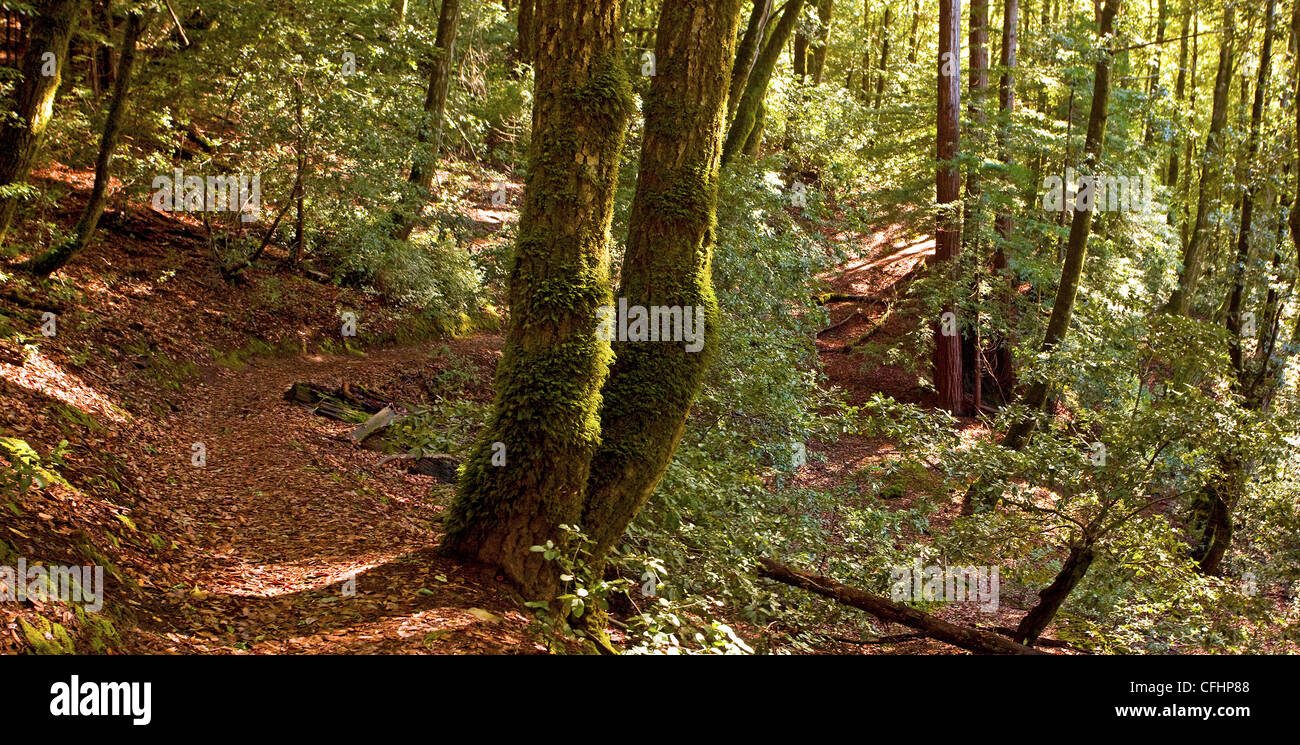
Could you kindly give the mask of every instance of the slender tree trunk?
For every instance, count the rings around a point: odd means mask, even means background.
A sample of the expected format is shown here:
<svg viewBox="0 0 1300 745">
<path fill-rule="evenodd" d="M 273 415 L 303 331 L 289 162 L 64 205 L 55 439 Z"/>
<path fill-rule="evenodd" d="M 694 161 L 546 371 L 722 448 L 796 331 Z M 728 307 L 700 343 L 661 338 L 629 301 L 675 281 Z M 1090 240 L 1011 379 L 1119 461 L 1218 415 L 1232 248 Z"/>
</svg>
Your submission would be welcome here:
<svg viewBox="0 0 1300 745">
<path fill-rule="evenodd" d="M 397 224 L 396 236 L 402 239 L 409 237 L 422 206 L 424 195 L 431 193 L 441 148 L 443 123 L 455 49 L 460 0 L 442 0 L 435 40 L 436 53 L 431 65 L 429 80 L 422 112 L 422 120 L 417 133 L 417 147 L 408 180 L 417 190 L 419 203 L 400 207 L 394 217 Z"/>
<path fill-rule="evenodd" d="M 84 0 L 44 0 L 37 5 L 36 14 L 31 23 L 28 46 L 19 66 L 20 79 L 16 81 L 7 108 L 8 113 L 0 124 L 0 246 L 4 243 L 13 220 L 18 201 L 17 196 L 9 192 L 24 182 L 43 140 L 46 129 L 53 115 L 55 99 L 68 58 L 69 43 L 83 9 Z"/>
<path fill-rule="evenodd" d="M 1234 278 L 1225 325 L 1229 333 L 1229 355 L 1235 372 L 1239 390 L 1244 390 L 1246 383 L 1246 372 L 1243 362 L 1241 338 L 1241 314 L 1246 282 L 1245 269 L 1250 257 L 1250 235 L 1252 226 L 1256 185 L 1250 174 L 1249 164 L 1254 164 L 1258 155 L 1260 134 L 1264 105 L 1264 97 L 1269 81 L 1274 23 L 1273 13 L 1276 0 L 1267 0 L 1264 36 L 1261 46 L 1256 87 L 1252 103 L 1250 125 L 1247 147 L 1245 186 L 1242 201 L 1237 240 L 1237 258 L 1234 271 Z"/>
<path fill-rule="evenodd" d="M 1161 71 L 1161 62 L 1163 51 L 1163 46 L 1167 24 L 1167 0 L 1159 0 L 1158 7 L 1157 29 L 1153 65 L 1147 93 L 1148 109 L 1145 117 L 1144 144 L 1149 147 L 1154 143 L 1153 118 L 1150 110 L 1154 105 L 1159 84 Z"/>
<path fill-rule="evenodd" d="M 726 125 L 730 126 L 749 77 L 763 45 L 767 23 L 772 9 L 772 0 L 754 0 L 753 8 L 743 36 L 737 49 L 730 79 L 727 103 L 727 112 Z"/>
<path fill-rule="evenodd" d="M 60 244 L 29 263 L 25 268 L 35 275 L 45 277 L 63 267 L 87 245 L 94 233 L 107 201 L 107 190 L 114 153 L 121 132 L 123 119 L 129 96 L 129 86 L 135 62 L 137 45 L 147 23 L 140 12 L 132 12 L 127 16 L 117 73 L 111 100 L 107 113 L 96 164 L 94 181 L 88 202 L 70 236 Z"/>
<path fill-rule="evenodd" d="M 819 20 L 821 25 L 817 36 L 819 44 L 811 50 L 809 64 L 809 73 L 812 77 L 814 86 L 820 85 L 823 77 L 826 59 L 830 44 L 831 36 L 830 37 L 834 7 L 834 0 L 820 0 L 818 7 Z"/>
<path fill-rule="evenodd" d="M 1227 108 L 1233 63 L 1234 5 L 1225 5 L 1223 28 L 1212 106 L 1211 120 L 1202 159 L 1201 177 L 1199 182 L 1195 222 L 1184 249 L 1182 267 L 1179 274 L 1178 285 L 1165 307 L 1166 311 L 1186 316 L 1190 312 L 1194 292 L 1202 270 L 1203 256 L 1211 234 L 1209 223 L 1212 197 L 1221 179 L 1219 175 L 1223 168 L 1222 155 L 1223 151 L 1222 134 L 1227 118 Z"/>
<path fill-rule="evenodd" d="M 551 599 L 559 586 L 558 568 L 529 547 L 551 541 L 565 546 L 559 525 L 580 522 L 591 461 L 599 441 L 598 405 L 610 358 L 609 344 L 596 333 L 597 308 L 609 305 L 609 232 L 621 150 L 633 99 L 622 54 L 619 0 L 553 0 L 538 15 L 533 123 L 523 204 L 508 283 L 509 320 L 496 378 L 493 412 L 463 467 L 456 498 L 447 512 L 445 550 L 498 567 L 530 599 Z"/>
<path fill-rule="evenodd" d="M 939 33 L 937 127 L 937 157 L 936 184 L 937 202 L 941 211 L 936 229 L 936 249 L 933 259 L 934 270 L 950 275 L 954 272 L 961 246 L 960 173 L 958 164 L 960 91 L 959 44 L 961 0 L 939 0 Z M 956 322 L 956 305 L 950 301 L 943 305 L 940 319 L 933 323 L 935 346 L 933 369 L 934 382 L 938 395 L 937 406 L 959 416 L 965 413 L 963 390 L 962 359 L 960 324 Z"/>
<path fill-rule="evenodd" d="M 534 48 L 535 22 L 535 0 L 521 0 L 518 10 L 516 32 L 516 58 L 520 63 L 533 64 L 535 60 Z"/>
<path fill-rule="evenodd" d="M 613 346 L 616 360 L 602 394 L 601 443 L 592 464 L 582 525 L 595 544 L 593 559 L 602 559 L 651 495 L 665 471 L 681 437 L 688 412 L 715 351 L 718 312 L 711 279 L 711 259 L 715 236 L 718 180 L 728 69 L 734 47 L 741 0 L 665 0 L 658 26 L 655 55 L 660 64 L 644 106 L 646 124 L 618 296 L 628 307 L 693 309 L 692 316 L 704 333 L 697 346 L 663 340 L 638 342 L 617 340 Z"/>
<path fill-rule="evenodd" d="M 1087 242 L 1091 229 L 1093 210 L 1075 210 L 1071 224 L 1061 278 L 1043 341 L 1038 349 L 1040 357 L 1047 357 L 1064 338 L 1069 326 L 1087 252 Z M 1081 166 L 1082 175 L 1096 175 L 1102 158 L 1111 84 L 1111 60 L 1114 52 L 1108 52 L 1094 64 L 1093 97 Z M 1028 415 L 1012 426 L 1001 443 L 1003 447 L 1018 451 L 1024 446 L 1037 423 L 1037 416 L 1046 406 L 1050 392 L 1047 381 L 1039 380 L 1030 385 L 1022 400 L 1029 410 Z M 977 502 L 992 507 L 1000 498 L 1000 492 L 987 479 L 979 479 L 966 491 L 962 514 L 973 514 Z M 1099 17 L 1099 38 L 1105 40 L 1110 36 L 1121 0 L 1106 0 Z"/>
<path fill-rule="evenodd" d="M 1043 341 L 1039 349 L 1040 356 L 1048 356 L 1064 338 L 1068 330 L 1087 252 L 1087 243 L 1093 219 L 1093 209 L 1075 210 L 1071 223 L 1061 278 Z M 1109 52 L 1094 65 L 1093 97 L 1080 169 L 1083 174 L 1096 176 L 1102 159 L 1111 85 L 1111 62 L 1114 52 Z M 1031 385 L 1023 400 L 1032 413 L 1012 428 L 1003 442 L 1004 446 L 1019 450 L 1035 425 L 1034 413 L 1042 410 L 1048 401 L 1049 389 L 1047 383 L 1040 380 Z M 1119 9 L 1120 0 L 1107 0 L 1101 12 L 1099 38 L 1104 42 L 1112 32 L 1114 19 Z"/>
<path fill-rule="evenodd" d="M 968 167 L 965 186 L 966 191 L 962 206 L 962 252 L 974 251 L 977 257 L 982 255 L 983 207 L 981 180 L 984 157 L 987 117 L 985 108 L 988 88 L 988 0 L 971 0 L 969 12 L 969 53 L 970 65 L 968 83 L 969 88 L 968 115 L 972 126 L 964 139 L 964 148 L 968 154 L 973 154 L 976 164 Z M 968 363 L 973 373 L 973 396 L 971 410 L 978 411 L 982 401 L 983 364 L 980 319 L 977 314 L 971 323 L 970 330 L 962 334 L 962 349 L 963 369 Z M 981 292 L 982 279 L 978 271 L 970 280 L 976 295 Z"/>
<path fill-rule="evenodd" d="M 1015 72 L 1018 38 L 1019 0 L 1004 0 L 1002 36 L 999 64 L 1002 69 L 999 87 L 999 120 L 998 135 L 999 159 L 1009 168 L 1012 164 L 1009 136 L 1009 129 L 1015 106 Z M 995 217 L 994 224 L 999 238 L 991 260 L 995 285 L 999 294 L 998 305 L 1004 315 L 1009 315 L 1015 288 L 1013 279 L 1010 275 L 1005 244 L 1012 239 L 1013 221 L 1009 207 L 1003 207 Z M 993 372 L 1005 401 L 1014 385 L 1012 351 L 1005 338 L 998 334 L 992 341 Z"/>
<path fill-rule="evenodd" d="M 888 59 L 890 48 L 890 31 L 892 20 L 892 7 L 886 5 L 882 26 L 882 41 L 880 61 L 877 74 L 877 83 L 873 108 L 878 108 L 882 102 L 888 71 Z"/>
<path fill-rule="evenodd" d="M 1206 574 L 1217 574 L 1222 560 L 1231 544 L 1233 508 L 1249 475 L 1246 471 L 1248 464 L 1230 453 L 1220 459 L 1222 476 L 1202 491 L 1199 499 L 1204 522 L 1200 543 L 1194 556 L 1201 571 Z M 1251 228 L 1256 187 L 1246 168 L 1245 189 L 1241 206 L 1234 277 L 1225 323 L 1228 334 L 1229 355 L 1235 376 L 1235 388 L 1243 397 L 1245 408 L 1256 410 L 1262 401 L 1248 380 L 1250 376 L 1243 359 L 1241 314 L 1246 282 L 1246 265 L 1249 261 Z M 1260 52 L 1257 83 L 1252 103 L 1246 163 L 1254 163 L 1258 154 L 1265 95 L 1270 74 L 1275 0 L 1267 0 L 1264 34 Z"/>
<path fill-rule="evenodd" d="M 909 46 L 908 61 L 909 65 L 916 63 L 918 52 L 918 35 L 920 19 L 920 0 L 914 0 L 913 4 L 911 29 L 909 35 Z"/>
<path fill-rule="evenodd" d="M 1183 17 L 1178 64 L 1178 69 L 1175 87 L 1175 101 L 1179 104 L 1183 101 L 1187 77 L 1187 62 L 1189 27 L 1191 16 L 1188 0 L 1184 0 L 1182 4 L 1182 13 Z M 1170 144 L 1170 153 L 1169 164 L 1165 184 L 1173 189 L 1177 186 L 1179 174 L 1179 138 L 1175 137 Z M 1168 218 L 1171 226 L 1173 223 L 1175 211 L 1170 209 Z"/>
<path fill-rule="evenodd" d="M 789 40 L 805 0 L 787 0 L 785 7 L 756 61 L 746 84 L 724 143 L 722 157 L 723 164 L 728 163 L 737 153 L 742 151 L 752 133 L 772 75 L 785 44 Z"/>
</svg>

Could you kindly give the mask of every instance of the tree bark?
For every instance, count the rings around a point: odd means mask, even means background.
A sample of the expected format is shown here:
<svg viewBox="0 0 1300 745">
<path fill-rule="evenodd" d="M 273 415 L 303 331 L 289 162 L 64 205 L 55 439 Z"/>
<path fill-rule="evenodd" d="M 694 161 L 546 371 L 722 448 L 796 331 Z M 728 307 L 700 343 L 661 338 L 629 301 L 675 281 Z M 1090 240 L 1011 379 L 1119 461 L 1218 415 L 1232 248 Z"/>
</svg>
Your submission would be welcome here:
<svg viewBox="0 0 1300 745">
<path fill-rule="evenodd" d="M 129 97 L 129 86 L 135 61 L 137 45 L 147 23 L 140 12 L 132 12 L 127 17 L 117 74 L 110 104 L 107 112 L 95 169 L 95 176 L 89 200 L 69 238 L 23 267 L 37 276 L 46 277 L 64 266 L 88 244 L 95 231 L 107 201 L 107 191 L 113 157 L 121 131 L 122 121 Z"/>
<path fill-rule="evenodd" d="M 758 57 L 748 78 L 733 119 L 728 130 L 722 153 L 722 164 L 728 164 L 737 153 L 741 152 L 755 128 L 759 110 L 763 103 L 770 80 L 784 46 L 791 35 L 805 0 L 787 0 L 786 6 Z"/>
<path fill-rule="evenodd" d="M 44 0 L 37 5 L 37 12 L 31 23 L 28 45 L 19 67 L 20 78 L 15 83 L 7 108 L 9 113 L 0 124 L 0 195 L 24 182 L 43 140 L 46 129 L 53 115 L 55 99 L 68 58 L 69 43 L 82 12 L 84 0 Z M 13 220 L 18 201 L 17 196 L 11 193 L 0 197 L 0 246 L 4 243 Z"/>
<path fill-rule="evenodd" d="M 882 102 L 888 67 L 888 59 L 890 48 L 890 29 L 892 22 L 892 7 L 886 5 L 882 28 L 882 43 L 880 61 L 877 74 L 877 82 L 873 107 L 877 109 Z"/>
<path fill-rule="evenodd" d="M 999 85 L 999 119 L 998 136 L 999 158 L 1009 168 L 1012 164 L 1009 136 L 1009 129 L 1015 107 L 1015 71 L 1018 40 L 1019 9 L 1017 0 L 1004 0 L 1002 35 L 999 64 L 1002 69 Z M 1009 206 L 999 211 L 994 220 L 995 229 L 999 238 L 992 257 L 992 269 L 998 294 L 997 303 L 1003 315 L 1009 315 L 1015 290 L 1014 279 L 1009 273 L 1006 245 L 1012 238 L 1013 222 Z M 991 348 L 993 373 L 1005 401 L 1014 386 L 1012 350 L 1004 337 L 998 334 L 992 339 Z"/>
<path fill-rule="evenodd" d="M 602 392 L 601 443 L 592 464 L 582 525 L 594 544 L 592 560 L 603 559 L 658 485 L 680 440 L 688 412 L 715 352 L 718 312 L 711 279 L 721 142 L 728 78 L 741 0 L 664 0 L 655 43 L 659 67 L 645 102 L 645 130 L 618 296 L 630 306 L 693 309 L 693 315 L 704 314 L 702 347 L 694 350 L 676 341 L 614 342 L 615 362 Z"/>
<path fill-rule="evenodd" d="M 1184 97 L 1187 78 L 1187 59 L 1189 38 L 1189 26 L 1192 14 L 1188 6 L 1188 0 L 1184 0 L 1182 4 L 1182 13 L 1183 17 L 1178 64 L 1178 70 L 1175 86 L 1175 101 L 1180 104 Z M 1177 185 L 1179 174 L 1179 138 L 1175 137 L 1171 142 L 1168 174 L 1164 183 L 1174 189 Z M 1171 209 L 1169 213 L 1169 222 L 1173 224 L 1175 211 Z"/>
<path fill-rule="evenodd" d="M 1038 349 L 1040 357 L 1049 355 L 1064 338 L 1069 326 L 1087 252 L 1087 244 L 1092 222 L 1093 210 L 1075 210 L 1071 224 L 1061 278 L 1043 341 Z M 1093 96 L 1080 173 L 1095 175 L 1102 158 L 1111 84 L 1110 62 L 1114 51 L 1108 51 L 1094 66 Z M 1024 446 L 1037 424 L 1037 416 L 1046 406 L 1051 388 L 1044 379 L 1030 385 L 1022 400 L 1029 410 L 1026 416 L 1011 427 L 1001 443 L 1003 447 L 1018 451 Z M 972 515 L 978 502 L 991 507 L 1000 499 L 1000 491 L 992 487 L 988 479 L 979 479 L 966 491 L 961 514 Z M 1099 38 L 1107 44 L 1121 0 L 1106 0 L 1099 17 Z"/>
<path fill-rule="evenodd" d="M 498 567 L 530 599 L 551 599 L 559 586 L 558 568 L 529 547 L 551 540 L 562 547 L 566 542 L 558 526 L 580 521 L 591 459 L 599 442 L 598 405 L 610 358 L 610 345 L 596 334 L 597 308 L 609 304 L 609 232 L 621 150 L 633 100 L 621 47 L 619 0 L 553 0 L 538 15 L 534 105 L 528 169 L 516 244 L 508 281 L 509 318 L 502 357 L 497 368 L 493 412 L 465 464 L 456 499 L 447 512 L 445 550 Z"/>
<path fill-rule="evenodd" d="M 519 62 L 532 65 L 535 61 L 534 43 L 535 29 L 535 0 L 521 0 L 518 10 L 516 29 L 516 57 Z"/>
</svg>

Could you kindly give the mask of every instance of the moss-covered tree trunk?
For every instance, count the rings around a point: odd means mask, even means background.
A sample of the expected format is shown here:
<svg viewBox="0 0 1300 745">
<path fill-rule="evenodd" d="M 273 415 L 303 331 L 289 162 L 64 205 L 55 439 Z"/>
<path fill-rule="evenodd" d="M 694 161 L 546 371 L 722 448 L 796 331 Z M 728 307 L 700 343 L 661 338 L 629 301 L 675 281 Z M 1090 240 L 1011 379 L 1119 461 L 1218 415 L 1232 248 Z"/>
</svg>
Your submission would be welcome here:
<svg viewBox="0 0 1300 745">
<path fill-rule="evenodd" d="M 416 204 L 400 205 L 394 217 L 397 226 L 396 235 L 403 239 L 409 237 L 426 195 L 431 192 L 441 147 L 446 101 L 452 69 L 459 16 L 460 0 L 442 0 L 435 40 L 436 53 L 431 63 L 429 79 L 422 111 L 422 119 L 416 134 L 417 144 L 408 182 L 416 187 Z"/>
<path fill-rule="evenodd" d="M 44 277 L 64 266 L 90 242 L 107 202 L 107 190 L 114 153 L 121 132 L 123 116 L 128 102 L 129 86 L 135 62 L 137 45 L 145 27 L 145 20 L 140 12 L 132 12 L 127 17 L 114 89 L 106 117 L 96 164 L 94 182 L 88 202 L 70 236 L 60 244 L 29 263 L 25 268 L 32 273 Z"/>
<path fill-rule="evenodd" d="M 52 117 L 55 99 L 68 57 L 69 42 L 84 8 L 84 0 L 44 0 L 37 4 L 36 15 L 32 23 L 28 45 L 19 66 L 19 78 L 5 107 L 6 115 L 0 125 L 0 245 L 4 244 L 17 207 L 18 199 L 14 191 L 24 182 L 42 142 L 47 127 Z"/>
<path fill-rule="evenodd" d="M 609 304 L 609 231 L 621 148 L 632 105 L 631 90 L 621 53 L 618 0 L 556 0 L 541 4 L 538 11 L 534 106 L 528 170 L 516 245 L 508 281 L 509 318 L 491 418 L 465 463 L 457 495 L 448 513 L 444 546 L 449 552 L 496 566 L 531 599 L 548 599 L 558 587 L 558 570 L 529 547 L 550 541 L 563 542 L 558 525 L 579 523 L 591 459 L 599 440 L 598 406 L 610 359 L 610 346 L 597 335 L 597 308 Z"/>
<path fill-rule="evenodd" d="M 619 341 L 614 344 L 615 361 L 603 392 L 601 445 L 592 465 L 582 526 L 595 542 L 597 560 L 614 545 L 660 481 L 680 440 L 687 415 L 715 350 L 718 314 L 711 277 L 721 145 L 728 77 L 740 9 L 740 0 L 664 0 L 656 38 L 658 68 L 645 103 L 645 131 L 618 297 L 628 305 L 654 309 L 692 309 L 691 320 L 702 319 L 703 336 L 694 343 L 672 340 L 648 341 Z"/>
<path fill-rule="evenodd" d="M 1165 307 L 1166 311 L 1182 315 L 1189 314 L 1195 289 L 1201 273 L 1204 252 L 1211 238 L 1210 217 L 1211 201 L 1220 180 L 1219 175 L 1222 171 L 1223 133 L 1226 123 L 1234 54 L 1234 7 L 1230 4 L 1224 7 L 1223 33 L 1220 46 L 1209 129 L 1202 157 L 1201 177 L 1199 182 L 1195 220 L 1189 237 L 1185 244 L 1178 285 Z"/>
<path fill-rule="evenodd" d="M 725 139 L 722 154 L 722 163 L 727 163 L 743 149 L 754 129 L 769 83 L 785 44 L 789 39 L 798 19 L 804 0 L 787 0 L 785 7 L 756 61 L 750 74 Z"/>
</svg>

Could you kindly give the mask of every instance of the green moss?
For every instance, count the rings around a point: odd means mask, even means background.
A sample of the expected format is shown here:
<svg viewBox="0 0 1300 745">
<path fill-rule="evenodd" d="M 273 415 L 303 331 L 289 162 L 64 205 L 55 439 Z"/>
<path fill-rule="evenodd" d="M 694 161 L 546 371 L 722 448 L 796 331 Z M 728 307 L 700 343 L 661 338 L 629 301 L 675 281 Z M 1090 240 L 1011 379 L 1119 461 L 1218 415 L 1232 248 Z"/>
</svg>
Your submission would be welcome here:
<svg viewBox="0 0 1300 745">
<path fill-rule="evenodd" d="M 19 618 L 20 628 L 25 638 L 35 654 L 42 655 L 75 654 L 75 646 L 67 630 L 60 624 L 51 621 L 43 616 L 37 615 L 34 622 L 29 624 L 25 618 Z"/>
</svg>

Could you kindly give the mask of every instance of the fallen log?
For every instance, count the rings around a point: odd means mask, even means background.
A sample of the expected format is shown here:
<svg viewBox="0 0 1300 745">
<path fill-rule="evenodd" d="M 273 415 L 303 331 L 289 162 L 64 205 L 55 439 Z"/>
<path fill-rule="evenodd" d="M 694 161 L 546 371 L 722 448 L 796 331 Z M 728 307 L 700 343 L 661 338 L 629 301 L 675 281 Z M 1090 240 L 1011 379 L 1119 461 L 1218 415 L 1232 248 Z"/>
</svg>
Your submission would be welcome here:
<svg viewBox="0 0 1300 745">
<path fill-rule="evenodd" d="M 961 626 L 944 621 L 911 607 L 882 598 L 842 584 L 828 577 L 800 572 L 767 558 L 759 558 L 759 575 L 827 597 L 843 604 L 863 610 L 882 620 L 903 625 L 917 630 L 932 638 L 978 653 L 995 654 L 1047 654 L 1039 650 L 1016 643 L 997 634 L 970 627 Z"/>
<path fill-rule="evenodd" d="M 398 454 L 384 457 L 379 461 L 380 465 L 394 461 L 405 461 L 407 473 L 428 475 L 443 483 L 456 483 L 458 476 L 457 470 L 460 463 L 453 457 L 445 454 L 425 454 L 417 456 L 413 454 Z"/>
</svg>

